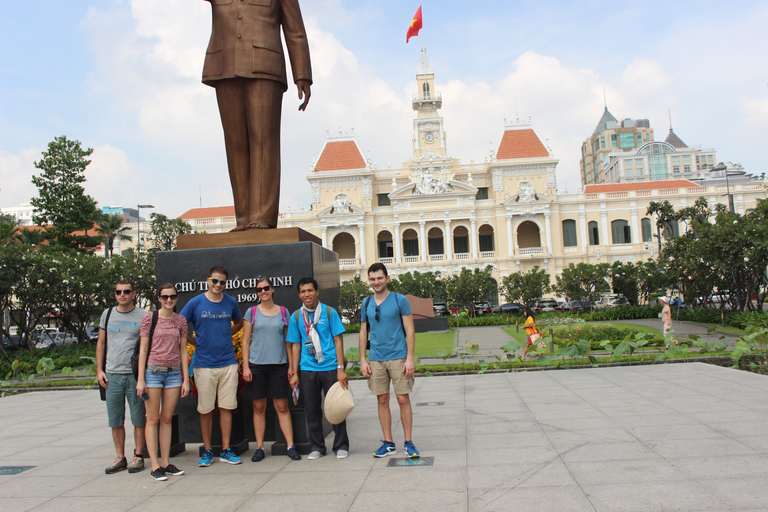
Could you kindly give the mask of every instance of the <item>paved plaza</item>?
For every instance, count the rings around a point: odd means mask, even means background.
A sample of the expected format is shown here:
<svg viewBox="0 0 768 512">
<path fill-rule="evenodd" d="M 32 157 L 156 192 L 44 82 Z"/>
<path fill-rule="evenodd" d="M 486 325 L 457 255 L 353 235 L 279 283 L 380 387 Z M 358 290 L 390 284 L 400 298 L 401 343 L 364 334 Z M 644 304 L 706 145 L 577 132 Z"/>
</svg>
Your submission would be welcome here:
<svg viewBox="0 0 768 512">
<path fill-rule="evenodd" d="M 17 475 L 0 475 L 0 511 L 110 511 L 133 510 L 228 511 L 267 510 L 294 511 L 512 511 L 668 511 L 768 511 L 768 377 L 699 363 L 629 367 L 417 378 L 413 396 L 414 406 L 414 441 L 425 459 L 432 456 L 435 465 L 387 467 L 390 460 L 371 457 L 381 438 L 374 397 L 369 396 L 365 381 L 351 381 L 358 405 L 348 419 L 352 453 L 346 461 L 327 456 L 315 461 L 291 461 L 283 455 L 252 464 L 249 451 L 239 467 L 215 461 L 210 468 L 197 468 L 197 445 L 187 444 L 187 450 L 172 461 L 188 474 L 161 482 L 152 481 L 148 473 L 104 475 L 104 469 L 115 457 L 104 406 L 95 390 L 34 392 L 0 399 L 0 466 L 36 466 Z M 402 456 L 402 430 L 396 425 L 395 440 Z"/>
</svg>

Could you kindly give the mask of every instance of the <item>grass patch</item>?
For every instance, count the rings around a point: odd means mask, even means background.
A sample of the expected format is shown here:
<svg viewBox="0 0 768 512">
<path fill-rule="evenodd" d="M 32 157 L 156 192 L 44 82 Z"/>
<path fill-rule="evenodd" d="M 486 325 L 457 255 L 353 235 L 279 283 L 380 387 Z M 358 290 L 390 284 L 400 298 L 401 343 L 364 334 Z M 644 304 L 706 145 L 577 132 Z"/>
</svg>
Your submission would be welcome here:
<svg viewBox="0 0 768 512">
<path fill-rule="evenodd" d="M 437 356 L 439 350 L 443 350 L 449 352 L 453 351 L 455 336 L 454 329 L 450 329 L 450 331 L 445 333 L 415 333 L 415 355 L 419 357 L 432 357 Z"/>
<path fill-rule="evenodd" d="M 629 322 L 611 322 L 607 324 L 614 327 L 620 329 L 631 329 L 639 332 L 643 332 L 647 333 L 651 335 L 661 335 L 662 333 L 661 329 L 645 325 L 631 323 Z"/>
<path fill-rule="evenodd" d="M 747 332 L 745 330 L 740 328 L 727 325 L 723 327 L 721 323 L 713 323 L 699 322 L 703 325 L 705 325 L 710 328 L 714 327 L 719 330 L 722 331 L 738 335 L 743 335 Z M 674 328 L 674 322 L 673 324 L 673 330 Z"/>
</svg>

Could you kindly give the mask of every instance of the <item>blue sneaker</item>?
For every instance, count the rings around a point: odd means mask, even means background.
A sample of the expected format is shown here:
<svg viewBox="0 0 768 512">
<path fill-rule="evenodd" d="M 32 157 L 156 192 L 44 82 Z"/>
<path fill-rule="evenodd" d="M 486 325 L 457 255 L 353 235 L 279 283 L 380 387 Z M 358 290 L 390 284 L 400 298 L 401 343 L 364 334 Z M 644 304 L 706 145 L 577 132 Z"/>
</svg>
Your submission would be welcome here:
<svg viewBox="0 0 768 512">
<path fill-rule="evenodd" d="M 219 461 L 224 462 L 235 465 L 237 464 L 241 464 L 242 460 L 230 449 L 232 448 L 228 448 L 221 451 Z"/>
<path fill-rule="evenodd" d="M 404 449 L 407 456 L 407 457 L 412 458 L 419 458 L 420 454 L 414 445 L 412 441 L 405 441 L 404 445 Z"/>
<path fill-rule="evenodd" d="M 213 457 L 213 452 L 210 450 L 205 450 L 202 455 L 199 461 L 198 466 L 201 467 L 209 467 L 211 464 Z"/>
<path fill-rule="evenodd" d="M 395 454 L 397 453 L 396 446 L 394 442 L 388 442 L 383 440 L 382 443 L 383 443 L 381 447 L 373 453 L 373 457 L 380 458 Z"/>
</svg>

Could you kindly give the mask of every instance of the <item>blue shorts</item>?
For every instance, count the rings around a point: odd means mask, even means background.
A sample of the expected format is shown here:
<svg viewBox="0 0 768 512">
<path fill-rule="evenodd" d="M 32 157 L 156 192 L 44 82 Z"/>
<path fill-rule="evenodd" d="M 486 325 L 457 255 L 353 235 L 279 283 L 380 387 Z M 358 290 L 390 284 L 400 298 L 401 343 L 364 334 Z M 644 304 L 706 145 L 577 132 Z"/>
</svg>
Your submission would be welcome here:
<svg viewBox="0 0 768 512">
<path fill-rule="evenodd" d="M 145 382 L 147 388 L 176 388 L 182 386 L 183 378 L 182 371 L 178 370 L 166 372 L 154 371 L 146 370 L 144 378 Z"/>
</svg>

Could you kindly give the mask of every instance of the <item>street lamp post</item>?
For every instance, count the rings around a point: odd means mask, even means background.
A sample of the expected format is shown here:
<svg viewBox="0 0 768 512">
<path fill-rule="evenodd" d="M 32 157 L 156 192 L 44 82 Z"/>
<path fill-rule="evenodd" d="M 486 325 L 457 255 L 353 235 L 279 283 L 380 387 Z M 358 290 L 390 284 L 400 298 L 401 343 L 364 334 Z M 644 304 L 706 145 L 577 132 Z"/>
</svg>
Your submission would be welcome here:
<svg viewBox="0 0 768 512">
<path fill-rule="evenodd" d="M 144 209 L 150 208 L 154 209 L 155 207 L 153 205 L 145 204 L 138 204 L 137 207 L 137 246 L 138 252 L 141 252 L 141 242 L 140 221 L 141 223 L 140 214 L 140 208 L 146 208 Z"/>
<path fill-rule="evenodd" d="M 724 171 L 726 180 L 726 186 L 728 201 L 729 209 L 729 213 L 734 214 L 735 212 L 733 198 L 732 194 L 730 192 L 727 167 L 724 163 L 720 162 L 718 165 L 711 169 L 712 172 L 719 171 Z"/>
</svg>

